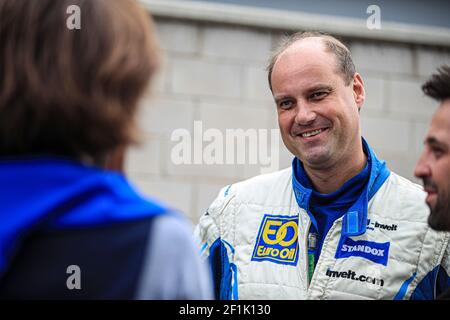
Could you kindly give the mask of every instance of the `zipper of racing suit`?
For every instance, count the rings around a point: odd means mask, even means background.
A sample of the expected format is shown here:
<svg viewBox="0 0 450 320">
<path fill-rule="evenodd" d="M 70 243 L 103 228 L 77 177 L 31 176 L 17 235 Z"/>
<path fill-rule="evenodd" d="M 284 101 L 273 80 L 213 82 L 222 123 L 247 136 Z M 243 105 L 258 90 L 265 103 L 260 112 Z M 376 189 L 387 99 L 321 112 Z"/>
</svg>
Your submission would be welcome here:
<svg viewBox="0 0 450 320">
<path fill-rule="evenodd" d="M 307 287 L 309 288 L 312 277 L 314 270 L 314 259 L 313 257 L 311 261 L 311 254 L 309 248 L 309 239 L 311 224 L 312 224 L 310 219 L 306 230 L 305 244 L 305 248 L 307 248 L 306 253 L 305 261 L 307 261 Z"/>
<path fill-rule="evenodd" d="M 308 276 L 309 282 L 311 281 L 315 268 L 315 259 L 317 252 L 317 233 L 309 231 L 308 236 L 308 240 L 307 238 L 308 244 Z"/>
</svg>

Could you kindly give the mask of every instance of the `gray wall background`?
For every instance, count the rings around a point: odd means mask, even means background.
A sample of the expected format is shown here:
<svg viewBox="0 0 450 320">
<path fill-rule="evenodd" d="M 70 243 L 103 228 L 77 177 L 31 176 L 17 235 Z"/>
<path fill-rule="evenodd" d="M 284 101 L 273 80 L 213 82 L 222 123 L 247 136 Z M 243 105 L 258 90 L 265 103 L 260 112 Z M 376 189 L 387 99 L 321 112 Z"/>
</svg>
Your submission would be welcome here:
<svg viewBox="0 0 450 320">
<path fill-rule="evenodd" d="M 384 21 L 397 22 L 435 26 L 450 28 L 450 21 L 449 17 L 450 9 L 450 2 L 445 0 L 429 0 L 425 1 L 421 0 L 344 0 L 244 0 L 196 0 L 205 3 L 232 4 L 250 6 L 258 8 L 265 8 L 280 9 L 290 11 L 317 13 L 336 16 L 354 18 L 360 18 L 365 15 L 367 7 L 371 5 L 378 5 L 382 10 L 382 17 Z"/>
<path fill-rule="evenodd" d="M 222 186 L 260 174 L 260 165 L 174 165 L 169 154 L 176 143 L 170 140 L 171 133 L 178 128 L 185 128 L 193 132 L 194 120 L 202 120 L 204 129 L 216 128 L 225 133 L 225 129 L 265 129 L 278 128 L 276 110 L 267 84 L 265 68 L 270 52 L 286 30 L 244 26 L 218 22 L 198 21 L 177 17 L 159 16 L 155 14 L 156 27 L 163 53 L 163 63 L 150 95 L 142 101 L 138 121 L 142 132 L 143 144 L 130 150 L 127 157 L 126 172 L 143 193 L 154 196 L 181 210 L 195 223 L 215 197 Z M 365 39 L 360 37 L 340 37 L 349 45 L 357 68 L 365 82 L 367 98 L 361 112 L 363 135 L 375 150 L 378 156 L 386 160 L 390 169 L 413 180 L 413 169 L 422 148 L 422 141 L 432 114 L 438 104 L 422 95 L 420 86 L 439 64 L 450 63 L 449 46 Z M 293 157 L 285 148 L 280 137 L 280 169 L 290 166 Z"/>
</svg>

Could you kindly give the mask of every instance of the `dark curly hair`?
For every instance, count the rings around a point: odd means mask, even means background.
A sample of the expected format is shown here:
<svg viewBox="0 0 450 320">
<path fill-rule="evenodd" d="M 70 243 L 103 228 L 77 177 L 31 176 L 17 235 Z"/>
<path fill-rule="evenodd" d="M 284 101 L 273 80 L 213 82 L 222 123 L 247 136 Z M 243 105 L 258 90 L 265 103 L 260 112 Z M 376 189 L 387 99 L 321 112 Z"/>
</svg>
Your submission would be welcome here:
<svg viewBox="0 0 450 320">
<path fill-rule="evenodd" d="M 422 87 L 423 92 L 428 96 L 440 101 L 446 100 L 446 99 L 450 98 L 450 66 L 446 65 L 443 65 L 437 69 L 437 73 L 433 74 L 430 79 L 425 82 Z"/>
<path fill-rule="evenodd" d="M 134 117 L 139 100 L 146 90 L 158 64 L 157 48 L 150 16 L 135 0 L 32 0 L 0 0 L 0 156 L 9 156 L 47 154 L 61 155 L 79 159 L 89 157 L 96 162 L 114 149 L 135 142 Z M 66 8 L 76 4 L 81 10 L 81 29 L 68 30 L 67 20 L 70 16 Z"/>
</svg>

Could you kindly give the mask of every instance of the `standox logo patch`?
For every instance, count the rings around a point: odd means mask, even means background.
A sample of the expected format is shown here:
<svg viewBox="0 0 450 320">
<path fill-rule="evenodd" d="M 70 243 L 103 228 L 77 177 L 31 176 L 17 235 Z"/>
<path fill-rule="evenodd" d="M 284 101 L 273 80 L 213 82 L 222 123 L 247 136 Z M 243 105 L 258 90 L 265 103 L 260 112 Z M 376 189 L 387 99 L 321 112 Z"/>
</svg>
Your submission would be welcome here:
<svg viewBox="0 0 450 320">
<path fill-rule="evenodd" d="M 298 217 L 292 217 L 269 215 L 266 214 L 264 217 L 260 227 L 251 261 L 269 261 L 281 264 L 296 265 L 298 260 L 298 243 L 297 239 L 298 235 Z"/>
<path fill-rule="evenodd" d="M 362 240 L 355 241 L 350 238 L 346 238 L 345 241 L 341 242 L 339 246 L 335 256 L 337 259 L 341 258 L 345 258 L 349 257 L 354 256 L 362 257 L 379 264 L 386 266 L 388 261 L 390 242 L 380 243 Z"/>
</svg>

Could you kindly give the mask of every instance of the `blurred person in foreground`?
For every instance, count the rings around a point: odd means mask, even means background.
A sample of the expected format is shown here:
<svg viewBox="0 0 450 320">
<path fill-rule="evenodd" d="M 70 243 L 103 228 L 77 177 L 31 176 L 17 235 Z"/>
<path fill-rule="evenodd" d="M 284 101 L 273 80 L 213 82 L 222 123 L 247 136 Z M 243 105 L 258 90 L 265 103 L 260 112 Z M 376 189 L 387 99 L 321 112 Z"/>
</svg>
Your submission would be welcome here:
<svg viewBox="0 0 450 320">
<path fill-rule="evenodd" d="M 202 244 L 204 258 L 210 261 L 214 273 L 216 297 L 225 299 L 433 299 L 437 289 L 434 282 L 435 271 L 443 261 L 443 255 L 448 245 L 449 236 L 433 231 L 427 224 L 428 209 L 423 201 L 425 194 L 420 186 L 390 171 L 384 161 L 380 160 L 361 134 L 360 112 L 365 100 L 365 90 L 362 76 L 357 72 L 348 48 L 336 38 L 319 32 L 296 33 L 285 39 L 271 57 L 268 69 L 269 87 L 273 95 L 278 115 L 278 121 L 284 144 L 293 155 L 292 167 L 276 172 L 256 177 L 224 188 L 200 220 L 196 233 Z"/>
<path fill-rule="evenodd" d="M 209 270 L 201 263 L 188 220 L 157 201 L 144 198 L 130 184 L 121 172 L 126 147 L 138 141 L 134 120 L 138 103 L 148 86 L 158 64 L 157 48 L 150 16 L 133 0 L 0 0 L 0 299 L 207 299 L 212 297 Z M 68 6 L 77 5 L 81 10 L 81 29 L 68 30 L 66 22 Z"/>
<path fill-rule="evenodd" d="M 440 102 L 440 106 L 434 114 L 427 134 L 424 143 L 424 149 L 419 159 L 415 169 L 415 176 L 422 179 L 425 191 L 427 192 L 426 202 L 430 209 L 430 214 L 428 218 L 428 222 L 431 227 L 438 231 L 450 231 L 450 66 L 444 64 L 430 78 L 422 87 L 424 93 L 428 96 Z M 440 267 L 436 272 L 437 283 L 443 287 L 450 287 L 449 277 L 450 273 L 450 252 L 447 252 L 447 268 Z M 448 290 L 436 298 L 440 299 L 450 299 L 450 290 Z"/>
</svg>

